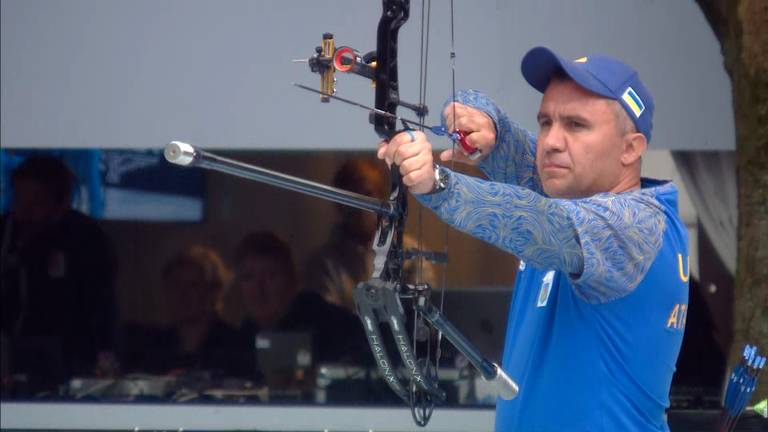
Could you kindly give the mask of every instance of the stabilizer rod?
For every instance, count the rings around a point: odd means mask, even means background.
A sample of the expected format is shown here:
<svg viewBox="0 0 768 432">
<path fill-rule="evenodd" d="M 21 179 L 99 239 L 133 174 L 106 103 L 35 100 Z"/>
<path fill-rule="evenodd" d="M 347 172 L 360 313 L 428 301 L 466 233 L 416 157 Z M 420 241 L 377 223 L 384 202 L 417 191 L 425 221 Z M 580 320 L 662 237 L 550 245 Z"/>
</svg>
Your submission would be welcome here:
<svg viewBox="0 0 768 432">
<path fill-rule="evenodd" d="M 497 390 L 498 394 L 502 399 L 509 400 L 516 397 L 519 390 L 517 385 L 503 370 L 500 366 L 484 358 L 479 349 L 473 344 L 457 329 L 444 317 L 442 313 L 429 302 L 424 302 L 423 304 L 417 305 L 417 309 L 421 311 L 424 317 L 433 327 L 442 332 L 445 336 L 469 361 L 481 374 L 484 380 L 492 383 Z"/>
<path fill-rule="evenodd" d="M 183 166 L 195 166 L 221 172 L 309 195 L 359 209 L 369 211 L 385 217 L 397 217 L 397 211 L 392 203 L 341 189 L 310 181 L 216 155 L 196 148 L 189 144 L 174 140 L 165 146 L 164 155 L 169 162 Z"/>
</svg>

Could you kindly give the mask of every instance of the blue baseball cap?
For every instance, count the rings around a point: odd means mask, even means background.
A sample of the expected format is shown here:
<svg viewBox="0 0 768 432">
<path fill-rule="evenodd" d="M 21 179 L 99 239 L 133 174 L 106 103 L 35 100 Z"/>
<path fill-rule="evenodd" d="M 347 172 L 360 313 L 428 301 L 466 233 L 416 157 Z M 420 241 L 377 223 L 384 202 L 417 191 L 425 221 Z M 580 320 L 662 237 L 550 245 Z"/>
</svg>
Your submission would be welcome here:
<svg viewBox="0 0 768 432">
<path fill-rule="evenodd" d="M 652 119 L 654 108 L 654 103 L 650 93 L 640 79 L 637 72 L 626 64 L 612 57 L 601 55 L 594 55 L 582 57 L 574 60 L 567 60 L 545 47 L 537 47 L 532 49 L 523 57 L 521 65 L 522 74 L 528 83 L 537 90 L 543 93 L 547 87 L 553 74 L 559 70 L 563 72 L 581 87 L 596 94 L 615 100 L 623 107 L 639 132 L 644 134 L 646 138 L 650 143 L 653 124 Z"/>
</svg>

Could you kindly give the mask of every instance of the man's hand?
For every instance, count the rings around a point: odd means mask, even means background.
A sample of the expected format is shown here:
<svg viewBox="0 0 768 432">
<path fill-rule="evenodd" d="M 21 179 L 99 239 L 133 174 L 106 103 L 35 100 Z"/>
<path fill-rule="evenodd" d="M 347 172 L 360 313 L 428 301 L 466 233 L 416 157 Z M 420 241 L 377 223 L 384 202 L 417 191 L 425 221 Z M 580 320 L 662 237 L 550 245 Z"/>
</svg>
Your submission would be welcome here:
<svg viewBox="0 0 768 432">
<path fill-rule="evenodd" d="M 472 161 L 461 148 L 457 146 L 457 150 L 454 155 L 453 149 L 448 149 L 440 154 L 441 161 L 449 161 L 453 159 L 458 162 L 470 164 L 477 164 L 491 152 L 496 143 L 496 130 L 494 122 L 488 115 L 481 111 L 463 104 L 455 103 L 451 103 L 445 109 L 443 113 L 446 120 L 447 129 L 451 131 L 458 129 L 467 133 L 467 140 L 470 145 L 479 149 L 482 154 L 481 158 Z"/>
<path fill-rule="evenodd" d="M 398 166 L 404 183 L 412 193 L 421 194 L 431 192 L 435 185 L 435 174 L 431 143 L 427 139 L 424 133 L 417 131 L 405 131 L 396 135 L 388 142 L 384 141 L 380 143 L 377 153 L 377 158 L 385 160 L 390 167 L 394 164 Z"/>
</svg>

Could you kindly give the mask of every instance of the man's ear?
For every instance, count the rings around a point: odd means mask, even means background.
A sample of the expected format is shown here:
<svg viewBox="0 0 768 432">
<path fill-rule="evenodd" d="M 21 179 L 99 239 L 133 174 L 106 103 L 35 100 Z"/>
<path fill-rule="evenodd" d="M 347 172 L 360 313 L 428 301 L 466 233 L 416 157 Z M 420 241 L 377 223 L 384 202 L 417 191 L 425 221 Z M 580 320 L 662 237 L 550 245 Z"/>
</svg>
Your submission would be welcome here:
<svg viewBox="0 0 768 432">
<path fill-rule="evenodd" d="M 636 133 L 629 133 L 624 136 L 623 143 L 623 152 L 621 158 L 622 165 L 628 166 L 633 164 L 640 159 L 646 150 L 647 146 L 647 140 L 644 134 L 635 132 Z"/>
</svg>

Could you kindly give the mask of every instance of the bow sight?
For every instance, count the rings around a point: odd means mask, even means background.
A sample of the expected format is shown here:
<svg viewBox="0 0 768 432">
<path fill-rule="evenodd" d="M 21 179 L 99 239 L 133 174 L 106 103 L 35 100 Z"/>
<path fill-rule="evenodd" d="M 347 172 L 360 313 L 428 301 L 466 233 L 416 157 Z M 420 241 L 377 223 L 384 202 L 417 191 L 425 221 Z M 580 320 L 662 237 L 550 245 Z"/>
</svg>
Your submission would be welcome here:
<svg viewBox="0 0 768 432">
<path fill-rule="evenodd" d="M 371 51 L 363 55 L 353 48 L 346 46 L 336 47 L 333 33 L 324 33 L 322 39 L 322 45 L 315 48 L 315 55 L 306 60 L 311 71 L 320 75 L 320 85 L 319 92 L 323 93 L 320 102 L 329 103 L 331 98 L 327 95 L 336 95 L 336 81 L 335 72 L 351 73 L 372 80 L 372 85 L 377 86 L 376 68 L 377 68 L 377 51 Z M 397 92 L 397 85 L 392 83 L 387 76 L 392 91 L 389 97 L 395 104 L 411 110 L 420 118 L 427 117 L 429 108 L 423 103 L 411 103 L 401 100 Z M 374 123 L 373 116 L 371 116 L 371 123 Z"/>
</svg>

